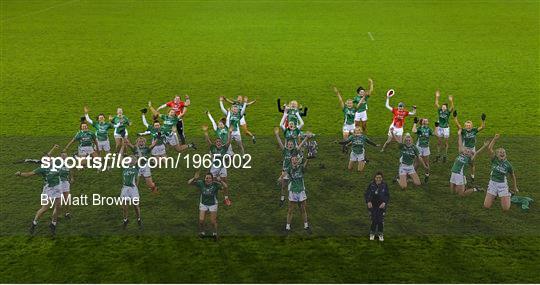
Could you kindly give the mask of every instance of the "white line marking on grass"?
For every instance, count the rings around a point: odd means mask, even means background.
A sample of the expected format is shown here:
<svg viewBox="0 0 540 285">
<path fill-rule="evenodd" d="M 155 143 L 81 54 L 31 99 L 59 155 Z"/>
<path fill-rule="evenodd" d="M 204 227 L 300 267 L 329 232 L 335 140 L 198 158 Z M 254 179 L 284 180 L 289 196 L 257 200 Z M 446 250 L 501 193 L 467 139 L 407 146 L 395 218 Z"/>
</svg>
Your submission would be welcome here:
<svg viewBox="0 0 540 285">
<path fill-rule="evenodd" d="M 368 34 L 371 40 L 374 41 L 374 37 L 372 36 L 371 32 L 368 32 Z"/>
<path fill-rule="evenodd" d="M 6 23 L 6 22 L 21 18 L 38 14 L 45 12 L 52 9 L 79 1 L 80 0 L 70 0 L 72 1 L 68 1 L 56 4 L 46 8 L 36 11 L 21 15 L 6 19 L 2 21 L 2 23 Z"/>
</svg>

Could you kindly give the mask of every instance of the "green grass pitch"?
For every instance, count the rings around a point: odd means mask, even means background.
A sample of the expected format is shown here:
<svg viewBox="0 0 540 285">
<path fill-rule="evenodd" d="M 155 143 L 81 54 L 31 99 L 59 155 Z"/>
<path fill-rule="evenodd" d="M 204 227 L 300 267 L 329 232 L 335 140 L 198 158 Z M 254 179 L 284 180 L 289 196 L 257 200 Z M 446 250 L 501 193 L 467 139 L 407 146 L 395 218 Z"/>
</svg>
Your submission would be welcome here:
<svg viewBox="0 0 540 285">
<path fill-rule="evenodd" d="M 540 213 L 537 201 L 527 213 L 515 206 L 507 213 L 502 213 L 498 201 L 490 211 L 482 208 L 483 194 L 477 193 L 464 199 L 448 193 L 450 163 L 434 165 L 429 184 L 403 192 L 391 184 L 391 201 L 386 219 L 384 244 L 367 240 L 369 219 L 361 196 L 374 171 L 383 169 L 388 179 L 396 173 L 398 155 L 394 144 L 383 154 L 368 145 L 367 154 L 371 160 L 364 175 L 346 171 L 347 158 L 333 142 L 341 136 L 342 115 L 331 86 L 337 86 L 348 99 L 359 84 L 367 88 L 367 77 L 375 80 L 375 91 L 369 103 L 368 135 L 382 144 L 392 115 L 384 108 L 384 93 L 391 87 L 398 93 L 391 102 L 418 106 L 419 116 L 435 121 L 434 91 L 439 88 L 444 96 L 453 95 L 462 120 L 469 118 L 479 125 L 481 113 L 487 113 L 487 126 L 478 143 L 498 132 L 517 173 L 521 194 L 538 199 L 539 174 L 540 54 L 540 1 L 119 1 L 84 0 L 34 1 L 0 0 L 1 65 L 0 112 L 0 248 L 0 282 L 304 282 L 424 282 L 539 283 Z M 139 111 L 149 100 L 159 105 L 178 93 L 191 95 L 192 104 L 185 118 L 187 140 L 197 142 L 199 149 L 188 153 L 206 153 L 200 126 L 209 123 L 203 111 L 219 114 L 218 96 L 244 95 L 258 101 L 247 109 L 248 126 L 259 137 L 255 146 L 245 138 L 247 152 L 253 156 L 252 169 L 230 171 L 232 208 L 220 207 L 219 219 L 222 238 L 218 243 L 197 239 L 197 192 L 186 184 L 194 169 L 153 170 L 162 195 L 154 196 L 141 186 L 144 231 L 120 228 L 121 210 L 117 207 L 74 207 L 72 221 L 60 219 L 57 239 L 49 238 L 45 213 L 36 236 L 31 239 L 26 229 L 37 208 L 41 182 L 38 178 L 22 179 L 13 175 L 17 170 L 30 171 L 33 166 L 12 164 L 19 158 L 38 157 L 55 143 L 65 145 L 76 132 L 84 104 L 94 113 L 112 114 L 120 106 L 134 122 L 130 133 L 143 130 Z M 275 105 L 278 97 L 286 101 L 295 99 L 309 108 L 305 129 L 318 134 L 319 157 L 312 162 L 306 176 L 313 236 L 302 233 L 299 212 L 295 213 L 292 236 L 281 236 L 287 210 L 278 207 L 279 189 L 274 183 L 279 173 L 281 156 L 272 133 L 281 116 Z M 121 186 L 119 171 L 100 174 L 87 170 L 76 172 L 72 194 L 97 193 L 118 196 Z M 486 153 L 477 160 L 477 183 L 486 188 L 490 170 Z M 456 156 L 456 133 L 453 124 L 450 160 Z"/>
</svg>

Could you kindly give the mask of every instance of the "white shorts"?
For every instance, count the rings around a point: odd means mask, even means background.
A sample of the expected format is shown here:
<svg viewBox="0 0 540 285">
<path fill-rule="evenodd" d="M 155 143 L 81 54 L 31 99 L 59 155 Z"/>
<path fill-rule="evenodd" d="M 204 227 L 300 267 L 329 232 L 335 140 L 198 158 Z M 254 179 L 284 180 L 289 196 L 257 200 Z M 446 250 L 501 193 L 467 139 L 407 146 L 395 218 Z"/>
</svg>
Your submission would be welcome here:
<svg viewBox="0 0 540 285">
<path fill-rule="evenodd" d="M 497 182 L 490 180 L 488 186 L 487 193 L 491 194 L 497 197 L 504 197 L 511 196 L 507 182 Z"/>
<path fill-rule="evenodd" d="M 199 210 L 202 211 L 217 212 L 218 208 L 218 203 L 208 206 L 210 205 L 205 205 L 201 203 L 199 205 Z"/>
<path fill-rule="evenodd" d="M 245 116 L 242 116 L 240 120 L 240 125 L 246 125 L 246 123 Z"/>
<path fill-rule="evenodd" d="M 240 141 L 241 141 L 241 135 L 240 130 L 236 130 L 238 131 L 232 131 L 231 134 L 231 140 Z"/>
<path fill-rule="evenodd" d="M 356 161 L 358 162 L 363 161 L 365 160 L 364 153 L 365 155 L 365 151 L 360 154 L 357 154 L 352 151 L 351 150 L 350 157 L 350 161 Z"/>
<path fill-rule="evenodd" d="M 450 134 L 450 129 L 449 127 L 445 128 L 437 127 L 436 134 L 438 137 L 449 138 Z"/>
<path fill-rule="evenodd" d="M 307 196 L 305 191 L 304 191 L 297 193 L 290 191 L 289 192 L 289 198 L 288 196 L 289 201 L 294 202 L 301 202 L 307 200 Z"/>
<path fill-rule="evenodd" d="M 224 167 L 217 168 L 213 166 L 210 169 L 210 173 L 211 173 L 213 177 L 227 177 L 227 169 L 228 168 Z"/>
<path fill-rule="evenodd" d="M 462 185 L 466 185 L 467 183 L 467 181 L 465 175 L 457 173 L 453 173 L 453 171 L 451 174 L 450 183 L 460 186 Z"/>
<path fill-rule="evenodd" d="M 122 136 L 116 132 L 116 128 L 113 134 L 115 139 L 122 139 Z M 125 132 L 125 138 L 129 137 L 128 136 L 128 131 L 126 127 Z"/>
<path fill-rule="evenodd" d="M 164 144 L 160 144 L 162 145 L 156 145 L 152 148 L 151 153 L 154 156 L 161 156 L 166 155 L 166 149 Z"/>
<path fill-rule="evenodd" d="M 394 135 L 397 136 L 403 136 L 403 128 L 397 128 L 392 124 L 394 123 L 392 123 L 389 128 L 388 132 L 388 136 L 392 136 L 391 129 L 392 128 L 394 128 Z"/>
<path fill-rule="evenodd" d="M 44 194 L 48 197 L 46 198 L 60 198 L 62 193 L 60 185 L 59 185 L 52 187 L 45 185 L 43 188 L 42 194 Z"/>
<path fill-rule="evenodd" d="M 353 124 L 344 124 L 343 127 L 343 132 L 353 132 L 355 129 L 355 125 Z"/>
<path fill-rule="evenodd" d="M 430 150 L 429 146 L 427 147 L 421 147 L 417 145 L 417 147 L 419 151 L 419 156 L 424 157 L 429 156 L 430 154 Z"/>
<path fill-rule="evenodd" d="M 399 175 L 410 175 L 416 173 L 416 172 L 413 165 L 410 165 L 400 164 L 399 169 Z"/>
<path fill-rule="evenodd" d="M 138 188 L 135 186 L 126 186 L 124 185 L 121 190 L 121 194 L 120 197 L 123 198 L 127 198 L 124 200 L 130 200 L 135 198 L 139 199 L 140 198 Z"/>
<path fill-rule="evenodd" d="M 357 121 L 367 121 L 368 119 L 367 115 L 367 111 L 363 111 L 361 112 L 357 112 L 356 111 L 354 120 Z"/>
<path fill-rule="evenodd" d="M 145 166 L 139 169 L 139 175 L 144 177 L 145 178 L 151 177 L 151 170 L 149 166 L 148 165 L 148 161 L 147 161 Z"/>
<path fill-rule="evenodd" d="M 79 146 L 78 149 L 78 156 L 83 157 L 87 157 L 85 156 L 90 155 L 94 153 L 94 149 L 93 146 Z"/>
<path fill-rule="evenodd" d="M 231 159 L 234 154 L 234 152 L 231 144 L 230 143 L 227 151 L 227 154 L 231 156 Z"/>
<path fill-rule="evenodd" d="M 68 181 L 60 181 L 59 187 L 60 186 L 61 193 L 70 192 L 70 182 Z"/>
<path fill-rule="evenodd" d="M 98 151 L 102 151 L 109 152 L 110 150 L 110 142 L 108 140 L 104 141 L 99 141 L 98 139 L 98 145 L 97 147 Z"/>
<path fill-rule="evenodd" d="M 167 136 L 166 134 L 165 138 L 165 142 L 170 145 L 173 146 L 179 145 L 178 144 L 178 140 L 176 135 L 173 131 L 171 134 Z"/>
</svg>

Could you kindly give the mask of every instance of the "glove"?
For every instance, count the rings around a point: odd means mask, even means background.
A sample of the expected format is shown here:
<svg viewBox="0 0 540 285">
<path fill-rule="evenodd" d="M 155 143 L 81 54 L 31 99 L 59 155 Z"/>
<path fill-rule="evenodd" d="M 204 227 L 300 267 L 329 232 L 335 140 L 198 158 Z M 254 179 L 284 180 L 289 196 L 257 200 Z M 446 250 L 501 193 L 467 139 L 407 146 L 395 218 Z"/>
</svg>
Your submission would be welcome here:
<svg viewBox="0 0 540 285">
<path fill-rule="evenodd" d="M 80 122 L 83 123 L 84 123 L 86 119 L 85 119 L 84 115 L 83 117 L 80 117 Z"/>
<path fill-rule="evenodd" d="M 484 113 L 482 113 L 481 118 L 482 121 L 485 121 L 486 118 L 486 114 Z"/>
<path fill-rule="evenodd" d="M 417 107 L 418 106 L 414 105 L 413 104 L 412 109 L 417 109 Z"/>
<path fill-rule="evenodd" d="M 457 113 L 458 114 L 456 109 L 455 111 L 454 109 L 453 113 L 453 117 L 457 117 Z"/>
<path fill-rule="evenodd" d="M 439 122 L 435 122 L 435 127 L 439 127 Z"/>
<path fill-rule="evenodd" d="M 142 108 L 144 109 L 140 109 L 141 113 L 146 114 L 148 110 L 146 109 L 148 108 Z"/>
<path fill-rule="evenodd" d="M 228 206 L 231 206 L 232 202 L 231 201 L 227 196 L 224 200 L 224 204 Z"/>
<path fill-rule="evenodd" d="M 414 123 L 417 124 L 419 120 L 418 119 L 417 117 L 414 117 Z"/>
</svg>

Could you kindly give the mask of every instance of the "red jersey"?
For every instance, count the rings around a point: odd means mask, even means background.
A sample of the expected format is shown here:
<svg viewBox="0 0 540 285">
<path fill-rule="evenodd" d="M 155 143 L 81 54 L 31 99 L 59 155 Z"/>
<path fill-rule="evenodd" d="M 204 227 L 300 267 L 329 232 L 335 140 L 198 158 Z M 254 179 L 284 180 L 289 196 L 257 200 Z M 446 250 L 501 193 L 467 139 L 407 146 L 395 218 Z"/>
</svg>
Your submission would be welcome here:
<svg viewBox="0 0 540 285">
<path fill-rule="evenodd" d="M 177 103 L 173 101 L 170 101 L 165 104 L 170 108 L 174 110 L 177 116 L 182 113 L 183 109 L 185 106 L 185 102 L 183 101 L 181 101 Z"/>
<path fill-rule="evenodd" d="M 409 111 L 405 110 L 406 109 L 399 110 L 399 109 L 394 107 L 392 111 L 393 115 L 393 126 L 396 128 L 402 128 L 404 124 L 405 118 L 409 115 Z"/>
</svg>

